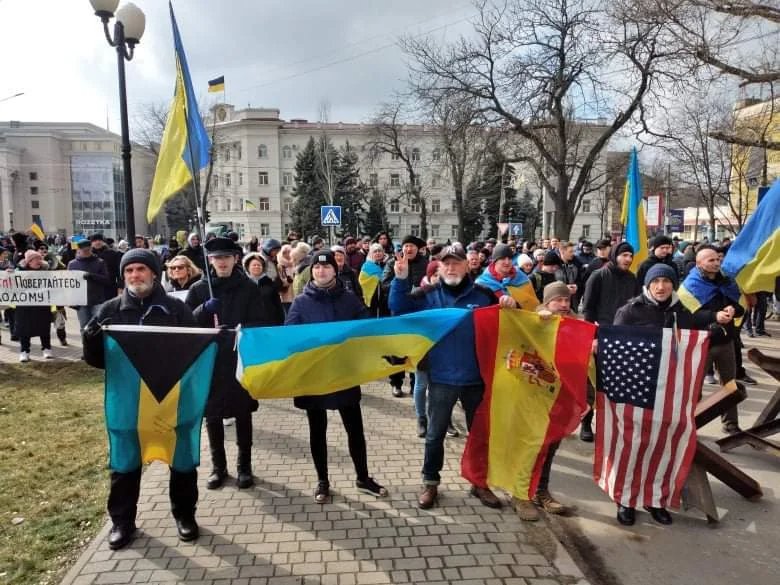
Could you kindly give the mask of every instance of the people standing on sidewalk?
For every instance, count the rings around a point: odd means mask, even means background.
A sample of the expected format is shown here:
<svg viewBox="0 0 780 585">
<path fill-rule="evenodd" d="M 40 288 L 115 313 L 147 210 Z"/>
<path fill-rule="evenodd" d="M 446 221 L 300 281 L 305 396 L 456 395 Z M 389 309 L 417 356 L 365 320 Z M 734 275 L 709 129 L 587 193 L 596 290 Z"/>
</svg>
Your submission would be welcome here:
<svg viewBox="0 0 780 585">
<path fill-rule="evenodd" d="M 81 331 L 95 315 L 99 306 L 107 300 L 106 293 L 112 282 L 104 261 L 94 255 L 90 241 L 84 237 L 76 241 L 77 248 L 76 258 L 68 263 L 68 270 L 77 270 L 85 272 L 84 277 L 87 282 L 87 305 L 75 307 Z"/>
<path fill-rule="evenodd" d="M 418 506 L 423 509 L 432 508 L 437 501 L 441 470 L 444 462 L 444 441 L 454 406 L 459 399 L 465 411 L 467 426 L 471 426 L 475 412 L 484 395 L 484 386 L 477 361 L 473 323 L 464 319 L 456 328 L 436 344 L 427 354 L 429 379 L 428 404 L 428 420 L 422 476 L 424 487 L 418 499 Z M 440 256 L 439 283 L 419 298 L 412 296 L 412 283 L 409 257 L 399 253 L 393 265 L 394 276 L 390 291 L 390 307 L 394 315 L 427 309 L 454 307 L 468 309 L 493 305 L 498 302 L 492 291 L 475 283 L 468 274 L 468 263 L 462 247 L 448 246 Z M 500 509 L 501 502 L 487 485 L 473 485 L 471 491 L 485 506 Z"/>
<path fill-rule="evenodd" d="M 181 301 L 166 294 L 160 283 L 161 269 L 158 257 L 154 252 L 141 248 L 135 248 L 124 254 L 120 264 L 120 271 L 123 276 L 124 292 L 101 306 L 82 333 L 85 360 L 91 366 L 104 369 L 105 365 L 102 325 L 106 323 L 117 325 L 139 325 L 193 327 L 197 324 L 191 310 Z M 139 499 L 142 469 L 140 465 L 136 470 L 125 473 L 112 471 L 107 508 L 113 524 L 108 539 L 109 548 L 116 550 L 125 547 L 133 540 L 136 529 L 137 504 Z M 169 495 L 179 537 L 183 541 L 192 541 L 200 535 L 195 516 L 198 497 L 197 478 L 197 469 L 178 470 L 170 467 Z"/>
<path fill-rule="evenodd" d="M 199 324 L 204 327 L 224 327 L 233 328 L 240 326 L 280 325 L 281 321 L 276 311 L 266 305 L 259 289 L 241 270 L 238 259 L 243 253 L 242 248 L 229 238 L 215 237 L 205 244 L 209 262 L 209 274 L 190 288 L 186 301 Z M 249 488 L 254 484 L 251 460 L 252 432 L 252 413 L 258 409 L 258 402 L 249 395 L 236 379 L 237 354 L 233 347 L 233 336 L 227 336 L 220 341 L 210 392 L 205 411 L 206 426 L 212 462 L 212 470 L 207 480 L 207 489 L 216 489 L 222 486 L 228 475 L 224 438 L 224 419 L 235 418 L 236 438 L 238 447 L 237 470 L 237 485 L 239 489 Z M 213 293 L 212 298 L 209 288 L 209 277 Z"/>
<path fill-rule="evenodd" d="M 338 410 L 348 437 L 348 446 L 356 474 L 356 487 L 361 491 L 380 497 L 388 496 L 388 491 L 369 475 L 362 413 L 360 405 L 361 391 L 359 385 L 320 396 L 301 396 L 294 399 L 295 406 L 306 411 L 309 425 L 311 454 L 315 464 L 318 480 L 314 495 L 315 503 L 326 503 L 330 496 L 330 484 L 328 470 L 327 437 L 327 410 Z M 302 294 L 296 297 L 287 316 L 286 323 L 292 325 L 361 319 L 369 316 L 363 300 L 347 289 L 338 277 L 338 267 L 333 252 L 321 251 L 314 254 L 311 260 L 311 280 L 306 286 Z"/>
<path fill-rule="evenodd" d="M 54 358 L 51 347 L 51 331 L 53 315 L 52 306 L 45 306 L 17 305 L 15 311 L 15 335 L 19 338 L 20 347 L 19 362 L 24 363 L 30 362 L 31 344 L 31 338 L 36 337 L 40 338 L 42 353 L 45 359 Z M 43 256 L 39 252 L 32 250 L 26 250 L 23 259 L 16 265 L 16 270 L 25 271 L 32 271 L 49 270 L 48 266 L 44 264 Z"/>
</svg>

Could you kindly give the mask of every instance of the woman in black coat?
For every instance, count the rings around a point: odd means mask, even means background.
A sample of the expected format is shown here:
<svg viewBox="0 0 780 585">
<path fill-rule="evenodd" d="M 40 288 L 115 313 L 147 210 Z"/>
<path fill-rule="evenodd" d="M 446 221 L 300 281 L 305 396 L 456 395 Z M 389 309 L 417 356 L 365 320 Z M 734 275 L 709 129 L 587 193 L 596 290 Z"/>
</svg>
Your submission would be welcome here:
<svg viewBox="0 0 780 585">
<path fill-rule="evenodd" d="M 366 446 L 360 402 L 361 398 L 361 387 L 357 386 L 321 396 L 301 396 L 294 399 L 295 406 L 306 410 L 310 429 L 310 447 L 318 477 L 318 482 L 315 492 L 315 502 L 326 503 L 330 497 L 327 458 L 327 410 L 338 410 L 347 433 L 349 450 L 357 475 L 356 487 L 363 492 L 382 497 L 387 496 L 387 490 L 370 477 L 368 471 Z M 312 256 L 311 265 L 312 280 L 307 284 L 303 293 L 295 298 L 287 317 L 286 324 L 302 324 L 361 319 L 369 316 L 362 300 L 351 292 L 346 290 L 337 276 L 338 267 L 333 252 L 317 252 Z"/>
<path fill-rule="evenodd" d="M 271 314 L 271 318 L 280 323 L 284 322 L 284 311 L 279 293 L 274 283 L 265 271 L 266 264 L 264 259 L 260 253 L 254 252 L 250 252 L 243 258 L 242 262 L 244 270 L 247 276 L 258 288 L 263 299 L 263 303 Z"/>
<path fill-rule="evenodd" d="M 53 358 L 51 347 L 51 327 L 53 315 L 51 306 L 40 306 L 18 305 L 15 310 L 14 335 L 19 338 L 20 346 L 19 362 L 25 363 L 30 361 L 31 337 L 40 337 L 41 345 L 44 358 L 49 359 Z M 17 267 L 18 271 L 36 271 L 48 269 L 44 264 L 42 254 L 28 249 Z"/>
</svg>

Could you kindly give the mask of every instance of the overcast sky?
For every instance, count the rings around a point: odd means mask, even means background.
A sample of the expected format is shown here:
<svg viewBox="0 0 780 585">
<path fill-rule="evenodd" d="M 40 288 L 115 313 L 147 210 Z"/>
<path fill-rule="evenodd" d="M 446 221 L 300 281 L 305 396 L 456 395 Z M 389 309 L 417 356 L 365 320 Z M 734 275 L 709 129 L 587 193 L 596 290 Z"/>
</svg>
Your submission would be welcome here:
<svg viewBox="0 0 780 585">
<path fill-rule="evenodd" d="M 225 75 L 227 101 L 241 108 L 251 105 L 280 108 L 283 119 L 300 118 L 317 119 L 318 104 L 325 99 L 331 103 L 330 121 L 358 122 L 368 120 L 379 104 L 406 85 L 406 66 L 402 52 L 395 46 L 399 36 L 429 34 L 440 40 L 451 40 L 470 29 L 468 20 L 475 12 L 469 0 L 329 0 L 263 1 L 251 0 L 174 0 L 173 4 L 197 95 L 203 104 L 212 105 L 219 94 L 207 94 L 207 80 Z M 105 41 L 102 27 L 88 0 L 0 0 L 0 107 L 0 120 L 43 121 L 87 121 L 105 127 L 108 116 L 111 130 L 118 132 L 119 124 L 116 53 Z M 167 0 L 134 0 L 146 15 L 146 30 L 132 62 L 127 63 L 128 102 L 131 118 L 144 102 L 168 103 L 174 88 L 174 56 Z M 20 91 L 25 95 L 5 100 Z"/>
</svg>

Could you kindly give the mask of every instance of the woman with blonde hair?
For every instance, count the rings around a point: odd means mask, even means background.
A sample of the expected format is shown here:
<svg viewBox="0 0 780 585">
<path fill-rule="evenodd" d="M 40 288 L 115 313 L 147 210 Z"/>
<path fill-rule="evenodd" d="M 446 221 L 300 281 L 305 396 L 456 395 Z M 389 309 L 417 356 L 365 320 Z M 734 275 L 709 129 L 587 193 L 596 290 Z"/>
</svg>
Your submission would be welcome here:
<svg viewBox="0 0 780 585">
<path fill-rule="evenodd" d="M 202 272 L 188 257 L 181 255 L 177 255 L 170 259 L 166 268 L 166 274 L 168 282 L 165 287 L 166 292 L 186 291 L 194 284 L 200 280 L 202 276 Z"/>
<path fill-rule="evenodd" d="M 303 292 L 304 288 L 311 278 L 309 266 L 311 246 L 305 243 L 299 241 L 296 246 L 292 248 L 291 254 L 294 270 L 293 297 L 296 297 Z"/>
<path fill-rule="evenodd" d="M 278 275 L 283 284 L 283 286 L 279 293 L 284 311 L 286 315 L 295 296 L 292 284 L 294 280 L 295 272 L 295 267 L 292 255 L 293 247 L 289 244 L 284 244 L 281 249 L 277 257 L 277 265 Z"/>
</svg>

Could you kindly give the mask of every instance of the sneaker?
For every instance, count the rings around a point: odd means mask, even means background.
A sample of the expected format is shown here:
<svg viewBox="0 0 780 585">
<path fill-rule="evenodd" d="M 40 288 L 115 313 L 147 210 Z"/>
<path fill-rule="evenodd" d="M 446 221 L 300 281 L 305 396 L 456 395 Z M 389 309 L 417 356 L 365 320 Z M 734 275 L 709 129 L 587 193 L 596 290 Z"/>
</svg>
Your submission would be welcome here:
<svg viewBox="0 0 780 585">
<path fill-rule="evenodd" d="M 748 329 L 747 332 L 747 336 L 750 338 L 754 338 L 755 336 L 755 334 L 752 329 Z"/>
<path fill-rule="evenodd" d="M 389 493 L 387 489 L 376 482 L 373 478 L 370 477 L 365 480 L 356 480 L 356 486 L 359 491 L 378 497 L 387 497 Z"/>
<path fill-rule="evenodd" d="M 446 434 L 449 437 L 459 437 L 460 434 L 457 428 L 450 422 L 447 427 Z"/>
<path fill-rule="evenodd" d="M 329 481 L 319 481 L 315 490 L 314 497 L 316 503 L 321 504 L 326 504 L 330 497 L 329 486 Z"/>
<path fill-rule="evenodd" d="M 400 387 L 393 386 L 392 391 L 392 395 L 395 397 L 400 397 L 404 396 L 402 388 Z"/>
<path fill-rule="evenodd" d="M 43 357 L 46 359 L 52 359 L 55 357 L 54 356 L 51 349 L 44 349 L 42 353 L 43 353 Z"/>
<path fill-rule="evenodd" d="M 60 345 L 64 347 L 67 347 L 69 345 L 67 340 L 65 339 L 61 340 L 60 341 Z"/>
<path fill-rule="evenodd" d="M 715 376 L 710 374 L 705 376 L 704 381 L 707 384 L 713 385 L 717 385 L 717 381 L 715 377 Z"/>
<path fill-rule="evenodd" d="M 417 425 L 417 436 L 420 438 L 424 438 L 427 433 L 427 421 L 426 417 L 419 417 Z"/>
<path fill-rule="evenodd" d="M 557 501 L 548 490 L 539 490 L 532 501 L 535 505 L 541 508 L 547 513 L 559 515 L 566 513 L 568 510 L 567 506 Z"/>
<path fill-rule="evenodd" d="M 759 336 L 771 337 L 771 334 L 764 330 L 760 331 L 756 331 L 756 335 Z"/>
<path fill-rule="evenodd" d="M 750 385 L 756 385 L 758 382 L 753 378 L 746 373 L 744 375 L 738 378 L 739 381 Z"/>
<path fill-rule="evenodd" d="M 223 420 L 224 427 L 225 426 L 231 426 L 235 424 L 235 418 L 231 417 L 232 418 L 227 418 Z"/>
<path fill-rule="evenodd" d="M 30 356 L 29 352 L 20 352 L 19 358 L 19 362 L 21 363 L 25 363 L 30 361 Z"/>
<path fill-rule="evenodd" d="M 733 422 L 729 422 L 722 426 L 722 432 L 727 435 L 733 435 L 742 432 L 742 431 L 738 424 Z"/>
<path fill-rule="evenodd" d="M 540 515 L 538 509 L 531 500 L 528 500 L 513 498 L 513 507 L 519 518 L 524 521 L 531 522 L 539 521 Z"/>
</svg>

